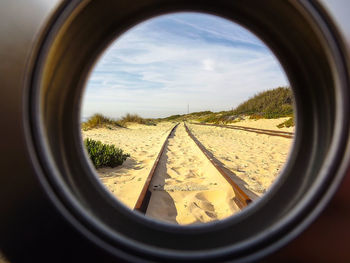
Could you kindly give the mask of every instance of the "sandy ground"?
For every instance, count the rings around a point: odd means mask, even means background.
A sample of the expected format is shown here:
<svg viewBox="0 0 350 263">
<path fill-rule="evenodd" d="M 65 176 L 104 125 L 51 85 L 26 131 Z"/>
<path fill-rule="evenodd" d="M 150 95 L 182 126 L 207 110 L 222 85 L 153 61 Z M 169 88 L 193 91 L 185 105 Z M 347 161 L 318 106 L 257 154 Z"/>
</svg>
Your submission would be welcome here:
<svg viewBox="0 0 350 263">
<path fill-rule="evenodd" d="M 288 128 L 284 127 L 282 128 L 278 128 L 277 125 L 291 118 L 288 117 L 275 119 L 259 119 L 257 120 L 253 119 L 249 119 L 249 117 L 244 117 L 244 120 L 239 121 L 239 122 L 228 124 L 229 125 L 243 126 L 246 127 L 264 129 L 280 131 L 293 132 L 294 132 L 294 127 L 290 127 Z"/>
<path fill-rule="evenodd" d="M 133 209 L 141 190 L 167 135 L 175 124 L 171 123 L 161 123 L 156 126 L 149 126 L 136 124 L 128 125 L 128 128 L 117 128 L 112 130 L 104 128 L 82 131 L 83 138 L 88 137 L 109 144 L 113 144 L 120 148 L 125 152 L 130 154 L 130 157 L 120 166 L 113 168 L 102 168 L 97 171 L 98 175 L 105 187 L 113 193 L 113 195 L 130 208 Z"/>
<path fill-rule="evenodd" d="M 146 215 L 155 218 L 179 224 L 190 224 L 203 223 L 223 219 L 239 211 L 239 209 L 233 201 L 235 195 L 232 188 L 201 151 L 194 142 L 187 134 L 183 124 L 180 124 L 173 135 L 169 140 L 164 153 L 156 170 L 150 188 L 152 192 L 150 203 L 147 210 Z"/>
<path fill-rule="evenodd" d="M 231 187 L 222 176 L 212 165 L 187 134 L 182 123 L 180 124 L 166 146 L 165 150 L 150 186 L 152 193 L 151 200 L 146 215 L 165 221 L 180 224 L 195 224 L 213 221 L 225 218 L 239 211 L 238 207 L 233 201 L 234 193 Z M 284 138 L 224 128 L 187 124 L 194 134 L 222 165 L 231 178 L 254 200 L 267 191 L 271 185 L 275 181 L 287 159 L 293 140 Z M 88 131 L 83 131 L 83 138 L 89 137 L 110 144 L 114 144 L 131 155 L 121 166 L 114 168 L 106 168 L 98 169 L 97 173 L 102 182 L 113 195 L 132 210 L 161 147 L 164 142 L 174 123 L 160 123 L 156 126 L 132 125 L 127 129 L 119 128 L 113 130 L 105 129 L 95 129 Z M 249 126 L 248 123 L 254 123 L 254 127 L 277 130 L 274 126 L 280 123 L 284 120 L 249 120 L 240 122 L 241 126 Z"/>
<path fill-rule="evenodd" d="M 237 184 L 243 188 L 252 199 L 256 199 L 257 196 L 260 196 L 268 190 L 280 173 L 287 160 L 292 145 L 293 139 L 284 138 L 232 129 L 209 126 L 205 126 L 188 124 L 188 126 L 194 134 L 201 142 L 231 174 L 231 178 L 234 178 Z M 266 123 L 271 123 L 260 128 L 268 129 L 272 126 L 271 121 L 280 123 L 282 120 L 264 120 Z M 241 126 L 249 126 L 245 124 Z"/>
</svg>

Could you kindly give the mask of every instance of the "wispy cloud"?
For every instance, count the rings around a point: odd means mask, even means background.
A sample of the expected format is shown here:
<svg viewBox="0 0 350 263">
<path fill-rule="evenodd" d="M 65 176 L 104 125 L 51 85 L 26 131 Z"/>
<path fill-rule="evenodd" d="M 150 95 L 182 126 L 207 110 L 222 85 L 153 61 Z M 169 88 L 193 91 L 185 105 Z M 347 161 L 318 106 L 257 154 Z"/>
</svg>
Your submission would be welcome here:
<svg viewBox="0 0 350 263">
<path fill-rule="evenodd" d="M 128 31 L 110 46 L 91 73 L 83 100 L 82 116 L 86 117 L 96 112 L 101 112 L 111 117 L 117 118 L 128 112 L 137 113 L 144 117 L 157 117 L 186 112 L 189 103 L 191 111 L 208 110 L 218 111 L 231 109 L 244 100 L 258 92 L 287 84 L 286 78 L 276 59 L 266 46 L 250 32 L 231 22 L 211 15 L 188 13 L 181 13 L 158 17 L 145 22 Z"/>
</svg>

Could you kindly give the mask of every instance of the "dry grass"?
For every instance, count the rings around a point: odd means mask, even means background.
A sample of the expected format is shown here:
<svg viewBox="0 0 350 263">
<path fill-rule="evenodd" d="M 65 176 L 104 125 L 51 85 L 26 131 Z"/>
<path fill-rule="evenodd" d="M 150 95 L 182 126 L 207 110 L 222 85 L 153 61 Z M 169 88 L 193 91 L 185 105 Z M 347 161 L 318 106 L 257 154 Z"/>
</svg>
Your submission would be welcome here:
<svg viewBox="0 0 350 263">
<path fill-rule="evenodd" d="M 100 128 L 105 127 L 109 128 L 116 127 L 123 127 L 123 125 L 119 122 L 103 115 L 98 113 L 96 113 L 85 122 L 82 123 L 82 128 L 83 130 L 87 130 L 95 128 Z"/>
<path fill-rule="evenodd" d="M 120 123 L 124 124 L 129 123 L 134 123 L 145 124 L 146 122 L 146 120 L 141 117 L 140 116 L 136 114 L 132 114 L 128 113 L 119 120 L 120 122 Z"/>
<path fill-rule="evenodd" d="M 136 114 L 132 114 L 128 113 L 119 120 L 119 121 L 123 126 L 127 126 L 127 123 L 136 123 L 144 125 L 151 125 L 155 126 L 156 124 L 154 120 L 152 119 L 145 119 Z"/>
<path fill-rule="evenodd" d="M 85 122 L 83 122 L 81 127 L 84 131 L 95 128 L 101 128 L 103 127 L 111 129 L 116 128 L 127 127 L 128 123 L 137 123 L 145 125 L 156 125 L 155 121 L 151 119 L 145 119 L 136 114 L 129 114 L 129 113 L 122 117 L 121 119 L 117 120 L 110 118 L 107 117 L 99 113 L 96 113 Z"/>
</svg>

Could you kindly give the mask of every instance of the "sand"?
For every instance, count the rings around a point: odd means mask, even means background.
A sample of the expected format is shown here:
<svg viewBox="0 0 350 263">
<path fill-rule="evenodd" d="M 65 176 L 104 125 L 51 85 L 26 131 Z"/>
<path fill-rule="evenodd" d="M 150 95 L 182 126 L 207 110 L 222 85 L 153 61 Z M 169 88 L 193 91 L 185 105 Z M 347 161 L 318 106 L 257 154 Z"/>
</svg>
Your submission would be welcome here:
<svg viewBox="0 0 350 263">
<path fill-rule="evenodd" d="M 188 126 L 194 134 L 201 142 L 222 164 L 228 170 L 232 172 L 231 177 L 234 177 L 237 184 L 244 189 L 253 200 L 267 191 L 272 185 L 282 170 L 288 158 L 292 145 L 293 139 L 249 132 L 239 130 L 208 126 L 188 124 Z M 259 128 L 271 129 L 271 122 L 278 122 L 278 120 L 263 120 L 270 124 Z M 249 127 L 242 122 L 242 126 Z"/>
<path fill-rule="evenodd" d="M 149 206 L 146 215 L 163 221 L 184 225 L 210 222 L 223 219 L 240 211 L 233 200 L 235 195 L 231 187 L 222 176 L 212 165 L 187 134 L 181 123 L 169 140 L 150 186 L 152 194 Z M 194 134 L 222 165 L 231 178 L 254 200 L 258 198 L 269 189 L 278 176 L 286 161 L 293 140 L 285 138 L 224 128 L 187 124 Z M 105 186 L 114 196 L 128 207 L 133 208 L 156 157 L 174 123 L 164 122 L 156 126 L 132 125 L 127 129 L 119 128 L 113 130 L 105 129 L 95 129 L 88 131 L 83 131 L 83 136 L 118 146 L 131 155 L 121 166 L 114 168 L 106 168 L 98 169 L 97 174 Z M 254 120 L 242 121 L 240 125 L 249 127 L 248 123 L 260 124 L 265 121 L 264 127 L 260 128 L 279 130 L 273 127 L 284 120 L 277 120 Z"/>
<path fill-rule="evenodd" d="M 152 194 L 149 206 L 146 215 L 155 218 L 161 218 L 166 221 L 181 224 L 189 224 L 204 223 L 213 221 L 223 219 L 239 211 L 233 200 L 235 196 L 232 188 L 219 172 L 215 168 L 187 134 L 183 124 L 180 124 L 173 135 L 169 140 L 151 184 Z"/>
<path fill-rule="evenodd" d="M 116 128 L 112 130 L 104 128 L 94 129 L 86 131 L 82 131 L 83 139 L 87 137 L 108 144 L 113 144 L 122 149 L 125 153 L 129 153 L 130 157 L 120 166 L 113 168 L 101 168 L 97 170 L 97 174 L 106 188 L 119 200 L 128 207 L 133 209 L 146 179 L 161 148 L 170 130 L 176 124 L 170 123 L 161 123 L 156 126 L 150 126 L 135 124 L 129 124 L 127 128 Z"/>
<path fill-rule="evenodd" d="M 227 125 L 233 125 L 246 127 L 264 129 L 279 131 L 292 132 L 294 132 L 295 127 L 291 127 L 287 128 L 286 127 L 280 128 L 277 127 L 279 124 L 291 118 L 287 117 L 274 119 L 261 119 L 255 120 L 257 119 L 251 119 L 250 120 L 248 116 L 245 116 L 241 121 L 229 124 Z"/>
</svg>

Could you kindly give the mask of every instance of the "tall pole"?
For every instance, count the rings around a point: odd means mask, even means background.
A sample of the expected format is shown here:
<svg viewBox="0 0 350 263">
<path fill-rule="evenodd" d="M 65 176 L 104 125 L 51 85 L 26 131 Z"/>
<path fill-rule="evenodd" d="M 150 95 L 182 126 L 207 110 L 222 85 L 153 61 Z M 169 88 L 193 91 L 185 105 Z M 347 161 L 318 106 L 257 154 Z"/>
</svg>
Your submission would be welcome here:
<svg viewBox="0 0 350 263">
<path fill-rule="evenodd" d="M 187 114 L 189 114 L 189 103 L 187 109 Z"/>
</svg>

